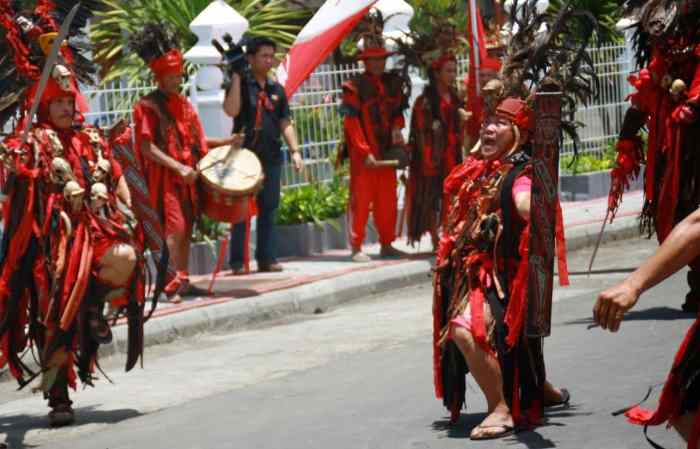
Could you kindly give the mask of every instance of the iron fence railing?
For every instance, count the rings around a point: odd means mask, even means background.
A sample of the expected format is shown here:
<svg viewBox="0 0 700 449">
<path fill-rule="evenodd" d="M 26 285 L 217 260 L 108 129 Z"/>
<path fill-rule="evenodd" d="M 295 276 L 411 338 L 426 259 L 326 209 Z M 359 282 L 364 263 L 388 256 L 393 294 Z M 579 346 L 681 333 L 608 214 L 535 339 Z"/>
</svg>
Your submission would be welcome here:
<svg viewBox="0 0 700 449">
<path fill-rule="evenodd" d="M 342 92 L 342 83 L 360 72 L 360 66 L 353 65 L 323 65 L 316 69 L 290 101 L 293 119 L 307 167 L 302 174 L 295 173 L 287 163 L 283 171 L 282 182 L 285 187 L 330 179 L 333 174 L 333 165 L 339 144 L 342 140 L 342 120 L 339 110 Z M 589 50 L 594 61 L 599 80 L 594 101 L 587 105 L 581 105 L 576 114 L 576 119 L 583 125 L 579 132 L 581 140 L 580 153 L 601 156 L 618 134 L 627 107 L 626 98 L 630 91 L 626 78 L 633 69 L 632 53 L 627 46 L 622 45 L 603 47 Z M 91 103 L 91 112 L 86 114 L 87 122 L 107 127 L 120 118 L 130 118 L 132 106 L 137 99 L 154 88 L 150 85 L 128 85 L 122 82 L 113 82 L 105 87 L 83 91 Z M 413 98 L 422 91 L 423 81 L 414 77 Z M 466 72 L 468 61 L 462 58 L 459 62 L 460 80 Z M 565 141 L 563 154 L 570 154 L 573 150 L 573 142 Z M 288 153 L 284 148 L 285 161 L 289 161 Z"/>
</svg>

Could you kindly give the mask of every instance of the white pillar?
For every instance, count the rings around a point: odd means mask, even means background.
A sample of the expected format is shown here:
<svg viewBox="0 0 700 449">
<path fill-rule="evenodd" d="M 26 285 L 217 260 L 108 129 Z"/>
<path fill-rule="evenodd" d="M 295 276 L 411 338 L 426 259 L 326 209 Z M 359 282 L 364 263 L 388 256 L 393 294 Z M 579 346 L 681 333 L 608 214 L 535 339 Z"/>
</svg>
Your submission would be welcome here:
<svg viewBox="0 0 700 449">
<path fill-rule="evenodd" d="M 212 39 L 218 39 L 221 43 L 224 33 L 230 33 L 234 41 L 238 41 L 249 27 L 248 21 L 223 0 L 214 0 L 196 17 L 190 25 L 190 29 L 198 38 L 198 43 L 185 54 L 185 59 L 199 66 L 198 70 L 194 79 L 196 92 L 191 97 L 194 101 L 207 136 L 212 137 L 222 137 L 230 135 L 232 128 L 232 119 L 224 113 L 223 108 L 224 92 L 222 88 L 223 74 L 218 66 L 222 59 L 220 54 L 211 43 Z"/>
</svg>

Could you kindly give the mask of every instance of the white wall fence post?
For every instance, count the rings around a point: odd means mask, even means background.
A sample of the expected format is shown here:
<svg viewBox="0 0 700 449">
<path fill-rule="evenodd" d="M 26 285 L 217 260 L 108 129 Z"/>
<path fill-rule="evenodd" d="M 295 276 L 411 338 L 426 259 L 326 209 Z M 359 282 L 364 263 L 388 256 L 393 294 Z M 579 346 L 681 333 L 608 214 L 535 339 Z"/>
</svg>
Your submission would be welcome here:
<svg viewBox="0 0 700 449">
<path fill-rule="evenodd" d="M 220 54 L 211 43 L 212 39 L 216 39 L 220 41 L 225 33 L 230 33 L 234 41 L 238 41 L 249 27 L 248 21 L 225 2 L 221 0 L 213 0 L 193 21 L 190 25 L 190 29 L 198 38 L 198 44 L 185 54 L 185 58 L 192 63 L 196 64 L 198 68 L 192 88 L 198 90 L 191 97 L 194 101 L 207 136 L 212 137 L 222 137 L 230 135 L 232 128 L 232 119 L 223 112 L 223 102 L 225 93 L 222 87 L 223 74 L 218 66 L 222 59 Z"/>
</svg>

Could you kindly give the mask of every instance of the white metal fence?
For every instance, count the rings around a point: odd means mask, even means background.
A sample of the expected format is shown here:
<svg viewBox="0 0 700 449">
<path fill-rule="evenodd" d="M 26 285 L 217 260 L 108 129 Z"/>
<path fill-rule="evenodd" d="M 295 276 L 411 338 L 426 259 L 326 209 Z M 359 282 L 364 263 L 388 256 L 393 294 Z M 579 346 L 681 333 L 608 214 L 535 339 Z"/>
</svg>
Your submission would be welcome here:
<svg viewBox="0 0 700 449">
<path fill-rule="evenodd" d="M 343 82 L 361 71 L 358 65 L 321 65 L 311 76 L 290 101 L 292 114 L 307 168 L 302 174 L 296 174 L 286 163 L 283 172 L 283 186 L 293 186 L 317 180 L 321 181 L 331 179 L 337 148 L 342 139 L 342 119 L 339 113 Z M 627 105 L 625 99 L 630 91 L 626 78 L 633 68 L 631 53 L 627 47 L 623 45 L 589 50 L 594 60 L 599 79 L 595 99 L 588 105 L 581 105 L 575 118 L 584 125 L 579 132 L 581 139 L 580 153 L 602 156 L 619 131 Z M 84 92 L 90 100 L 92 112 L 85 115 L 88 122 L 108 126 L 121 117 L 130 118 L 132 104 L 141 96 L 152 90 L 154 86 L 146 85 L 128 86 L 122 83 L 113 83 L 105 88 Z M 573 148 L 572 142 L 565 142 L 563 154 L 571 153 Z M 467 60 L 460 60 L 460 78 L 467 68 Z M 414 98 L 422 89 L 422 82 L 414 86 Z M 285 149 L 285 161 L 289 160 Z"/>
</svg>

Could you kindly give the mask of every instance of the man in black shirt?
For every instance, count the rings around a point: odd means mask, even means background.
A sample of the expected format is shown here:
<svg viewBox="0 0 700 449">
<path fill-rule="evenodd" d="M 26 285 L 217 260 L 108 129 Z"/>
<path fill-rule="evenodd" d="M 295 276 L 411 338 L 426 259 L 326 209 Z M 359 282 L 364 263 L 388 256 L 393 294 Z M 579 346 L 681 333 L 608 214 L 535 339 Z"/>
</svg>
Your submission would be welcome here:
<svg viewBox="0 0 700 449">
<path fill-rule="evenodd" d="M 286 141 L 295 170 L 302 171 L 303 163 L 294 128 L 291 123 L 289 106 L 283 87 L 267 76 L 275 63 L 276 43 L 268 38 L 255 37 L 247 44 L 246 51 L 250 69 L 242 74 L 232 73 L 231 86 L 228 90 L 224 104 L 225 113 L 234 118 L 234 133 L 245 133 L 244 146 L 255 152 L 261 160 L 265 177 L 263 189 L 258 193 L 257 200 L 258 209 L 256 258 L 260 272 L 272 272 L 281 271 L 282 267 L 276 260 L 275 212 L 279 204 L 281 184 L 281 170 L 283 159 L 281 148 L 281 136 Z M 243 259 L 246 228 L 245 222 L 234 225 L 231 237 L 230 265 L 235 274 L 244 274 Z"/>
</svg>

